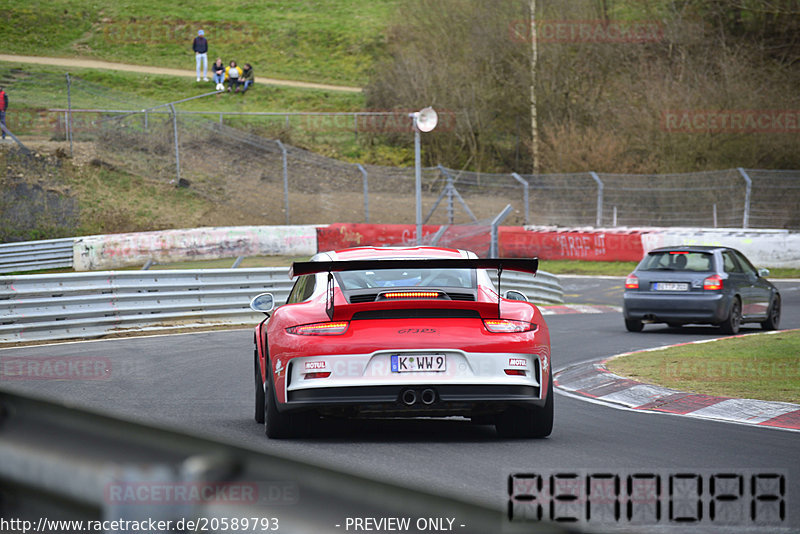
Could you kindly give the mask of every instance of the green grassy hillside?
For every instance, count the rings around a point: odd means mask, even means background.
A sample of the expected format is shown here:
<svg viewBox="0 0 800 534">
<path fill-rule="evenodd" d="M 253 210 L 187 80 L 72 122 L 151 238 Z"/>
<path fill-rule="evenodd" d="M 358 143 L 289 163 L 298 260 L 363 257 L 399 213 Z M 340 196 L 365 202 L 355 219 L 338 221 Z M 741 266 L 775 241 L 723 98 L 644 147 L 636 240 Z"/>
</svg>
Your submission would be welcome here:
<svg viewBox="0 0 800 534">
<path fill-rule="evenodd" d="M 398 0 L 318 0 L 229 2 L 225 0 L 206 0 L 202 2 L 151 0 L 124 1 L 97 0 L 90 3 L 79 0 L 18 1 L 2 1 L 4 16 L 3 53 L 95 58 L 112 61 L 180 68 L 195 68 L 191 43 L 199 28 L 203 28 L 210 43 L 209 57 L 221 57 L 226 61 L 251 62 L 258 75 L 309 81 L 345 84 L 365 84 L 374 59 L 382 54 L 385 28 Z"/>
</svg>

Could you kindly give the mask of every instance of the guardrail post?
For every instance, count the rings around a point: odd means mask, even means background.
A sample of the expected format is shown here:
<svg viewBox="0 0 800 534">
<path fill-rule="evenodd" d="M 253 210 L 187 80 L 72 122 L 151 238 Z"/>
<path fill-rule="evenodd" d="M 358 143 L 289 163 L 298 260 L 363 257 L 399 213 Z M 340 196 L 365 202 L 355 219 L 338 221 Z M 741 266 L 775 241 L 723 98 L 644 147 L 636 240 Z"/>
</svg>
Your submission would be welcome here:
<svg viewBox="0 0 800 534">
<path fill-rule="evenodd" d="M 499 237 L 498 226 L 505 220 L 512 210 L 511 204 L 509 204 L 491 221 L 491 235 L 490 258 L 497 258 L 499 254 Z"/>
<path fill-rule="evenodd" d="M 281 140 L 275 140 L 282 152 L 283 177 L 284 187 L 285 221 L 286 226 L 290 224 L 289 190 L 288 187 L 288 170 L 287 151 Z M 288 122 L 288 115 L 287 120 Z"/>
<path fill-rule="evenodd" d="M 743 221 L 743 228 L 749 228 L 749 219 L 750 205 L 752 184 L 752 180 L 742 167 L 737 168 L 737 169 L 746 182 L 746 187 L 744 208 Z"/>
<path fill-rule="evenodd" d="M 602 226 L 603 197 L 604 191 L 604 184 L 599 178 L 596 172 L 592 171 L 589 173 L 598 185 L 597 200 L 597 204 L 596 227 L 598 228 Z M 616 226 L 616 217 L 615 222 L 614 226 Z"/>
<path fill-rule="evenodd" d="M 368 176 L 367 172 L 363 166 L 359 163 L 357 167 L 362 174 L 363 178 L 364 207 L 365 217 L 365 223 L 369 223 L 369 213 L 368 190 Z"/>
<path fill-rule="evenodd" d="M 523 185 L 524 201 L 524 219 L 525 225 L 529 225 L 529 183 L 521 177 L 518 173 L 515 172 L 510 175 Z"/>
</svg>

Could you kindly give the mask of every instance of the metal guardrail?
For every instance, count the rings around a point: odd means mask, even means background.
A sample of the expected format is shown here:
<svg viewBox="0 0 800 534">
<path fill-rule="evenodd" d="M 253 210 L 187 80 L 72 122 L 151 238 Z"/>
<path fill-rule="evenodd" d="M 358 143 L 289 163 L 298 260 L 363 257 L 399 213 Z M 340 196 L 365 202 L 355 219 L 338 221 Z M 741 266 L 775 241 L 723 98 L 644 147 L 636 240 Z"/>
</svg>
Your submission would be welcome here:
<svg viewBox="0 0 800 534">
<path fill-rule="evenodd" d="M 292 283 L 287 274 L 287 268 L 255 268 L 247 269 L 168 270 L 150 271 L 116 271 L 12 276 L 0 278 L 0 342 L 93 337 L 133 329 L 170 327 L 208 322 L 221 323 L 242 323 L 259 320 L 264 316 L 249 309 L 249 301 L 255 294 L 265 291 L 274 292 L 277 301 L 285 300 Z"/>
<path fill-rule="evenodd" d="M 0 244 L 0 273 L 20 272 L 60 268 L 71 268 L 73 264 L 73 250 L 74 238 L 57 239 Z"/>
<path fill-rule="evenodd" d="M 564 296 L 563 289 L 557 277 L 550 273 L 539 270 L 535 276 L 525 273 L 510 271 L 504 271 L 501 278 L 500 292 L 504 293 L 509 290 L 514 290 L 519 291 L 525 294 L 531 302 L 545 304 L 563 304 L 564 300 Z M 497 286 L 497 277 L 496 272 L 490 271 L 490 277 Z"/>
<path fill-rule="evenodd" d="M 501 532 L 530 532 L 534 523 L 517 525 L 506 520 L 503 513 L 480 504 L 384 482 L 276 454 L 132 422 L 0 389 L 0 411 L 4 415 L 0 429 L 0 497 L 6 517 L 19 517 L 18 532 L 76 532 L 98 529 L 85 527 L 88 521 L 104 524 L 104 532 L 163 532 L 188 531 L 283 532 L 295 534 L 346 533 L 348 517 L 369 517 L 454 518 L 453 531 L 465 534 Z M 567 533 L 562 525 L 535 522 L 536 533 Z M 83 521 L 82 526 L 57 526 L 55 520 Z M 206 527 L 186 526 L 188 520 Z M 237 527 L 229 528 L 235 517 Z"/>
<path fill-rule="evenodd" d="M 164 329 L 208 323 L 219 324 L 255 323 L 263 317 L 249 309 L 249 300 L 258 293 L 268 291 L 273 293 L 277 302 L 285 302 L 292 285 L 286 268 L 227 269 L 136 271 L 117 271 L 8 276 L 0 278 L 0 342 L 12 342 L 93 337 L 139 329 Z M 556 277 L 540 271 L 535 278 L 521 273 L 506 273 L 502 278 L 502 291 L 515 289 L 526 294 L 531 301 L 542 303 L 563 303 L 563 291 Z"/>
</svg>

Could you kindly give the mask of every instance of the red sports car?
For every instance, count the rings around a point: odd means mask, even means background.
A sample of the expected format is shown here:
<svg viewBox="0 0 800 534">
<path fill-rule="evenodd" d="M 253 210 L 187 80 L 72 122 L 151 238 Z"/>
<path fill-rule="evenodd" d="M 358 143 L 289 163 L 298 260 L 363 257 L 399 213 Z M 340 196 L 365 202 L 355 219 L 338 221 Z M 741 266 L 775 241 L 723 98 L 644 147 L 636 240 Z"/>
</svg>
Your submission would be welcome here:
<svg viewBox="0 0 800 534">
<path fill-rule="evenodd" d="M 274 297 L 267 292 L 254 298 L 250 308 L 268 315 L 254 330 L 255 420 L 266 425 L 266 433 L 271 439 L 295 436 L 320 417 L 423 417 L 462 416 L 483 424 L 494 423 L 499 434 L 506 437 L 546 437 L 551 433 L 553 421 L 553 388 L 551 376 L 549 331 L 539 310 L 521 293 L 512 290 L 501 296 L 487 272 L 496 269 L 501 286 L 503 269 L 536 274 L 538 259 L 480 259 L 473 252 L 431 247 L 380 248 L 364 247 L 316 254 L 309 262 L 293 263 L 289 276 L 297 278 L 285 305 L 274 309 Z"/>
</svg>

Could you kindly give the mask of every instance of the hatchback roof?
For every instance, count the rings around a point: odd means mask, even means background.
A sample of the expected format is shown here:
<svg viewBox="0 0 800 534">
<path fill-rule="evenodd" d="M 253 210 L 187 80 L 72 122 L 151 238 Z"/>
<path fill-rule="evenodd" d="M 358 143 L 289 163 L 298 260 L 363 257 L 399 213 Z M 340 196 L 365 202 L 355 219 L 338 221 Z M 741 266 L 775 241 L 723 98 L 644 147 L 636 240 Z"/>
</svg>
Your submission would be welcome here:
<svg viewBox="0 0 800 534">
<path fill-rule="evenodd" d="M 712 252 L 718 250 L 724 251 L 725 250 L 736 250 L 730 247 L 722 246 L 691 245 L 686 246 L 673 246 L 661 247 L 648 251 L 648 253 L 658 252 L 681 251 Z"/>
</svg>

